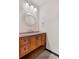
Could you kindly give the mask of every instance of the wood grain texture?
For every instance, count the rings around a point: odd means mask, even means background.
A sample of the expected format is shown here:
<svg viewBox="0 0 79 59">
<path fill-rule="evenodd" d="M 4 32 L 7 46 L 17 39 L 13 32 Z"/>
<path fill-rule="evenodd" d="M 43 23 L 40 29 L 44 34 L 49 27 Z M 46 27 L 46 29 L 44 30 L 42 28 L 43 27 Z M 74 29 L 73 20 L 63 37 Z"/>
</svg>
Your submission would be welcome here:
<svg viewBox="0 0 79 59">
<path fill-rule="evenodd" d="M 20 37 L 19 40 L 19 58 L 21 58 L 30 53 L 38 48 L 42 46 L 45 47 L 46 45 L 46 33 L 42 33 L 40 34 L 29 36 Z"/>
<path fill-rule="evenodd" d="M 44 46 L 40 46 L 40 47 L 36 49 L 30 53 L 19 59 L 36 59 L 45 49 L 45 47 Z"/>
</svg>

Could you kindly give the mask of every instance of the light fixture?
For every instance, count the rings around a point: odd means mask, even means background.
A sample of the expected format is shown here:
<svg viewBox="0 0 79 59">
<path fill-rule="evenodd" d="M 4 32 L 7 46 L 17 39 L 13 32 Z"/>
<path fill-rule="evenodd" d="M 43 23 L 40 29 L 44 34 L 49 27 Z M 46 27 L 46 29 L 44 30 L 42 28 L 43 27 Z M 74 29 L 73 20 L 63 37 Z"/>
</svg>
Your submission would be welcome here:
<svg viewBox="0 0 79 59">
<path fill-rule="evenodd" d="M 37 8 L 34 8 L 34 12 L 37 12 Z"/>
<path fill-rule="evenodd" d="M 26 2 L 26 8 L 27 8 L 31 7 L 28 5 L 30 4 Z"/>
<path fill-rule="evenodd" d="M 31 4 L 30 9 L 33 10 L 34 8 L 33 4 L 32 6 Z"/>
</svg>

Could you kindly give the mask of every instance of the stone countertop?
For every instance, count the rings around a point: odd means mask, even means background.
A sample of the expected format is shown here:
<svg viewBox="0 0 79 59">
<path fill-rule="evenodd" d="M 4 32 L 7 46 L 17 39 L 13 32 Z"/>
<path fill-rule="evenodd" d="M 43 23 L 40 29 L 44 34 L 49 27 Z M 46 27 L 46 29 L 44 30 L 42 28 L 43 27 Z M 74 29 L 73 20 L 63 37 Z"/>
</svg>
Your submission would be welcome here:
<svg viewBox="0 0 79 59">
<path fill-rule="evenodd" d="M 19 33 L 19 37 L 29 36 L 38 34 L 42 33 L 46 33 L 44 32 L 26 32 L 22 33 Z"/>
</svg>

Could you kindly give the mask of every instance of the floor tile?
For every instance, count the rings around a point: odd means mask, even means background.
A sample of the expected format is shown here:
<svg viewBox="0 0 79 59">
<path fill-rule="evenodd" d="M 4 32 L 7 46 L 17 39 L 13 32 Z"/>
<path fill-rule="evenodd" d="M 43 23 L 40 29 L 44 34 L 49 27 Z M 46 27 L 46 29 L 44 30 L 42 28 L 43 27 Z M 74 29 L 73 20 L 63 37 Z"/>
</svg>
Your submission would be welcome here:
<svg viewBox="0 0 79 59">
<path fill-rule="evenodd" d="M 52 54 L 47 51 L 45 51 L 36 58 L 38 59 L 60 59 L 58 57 Z"/>
</svg>

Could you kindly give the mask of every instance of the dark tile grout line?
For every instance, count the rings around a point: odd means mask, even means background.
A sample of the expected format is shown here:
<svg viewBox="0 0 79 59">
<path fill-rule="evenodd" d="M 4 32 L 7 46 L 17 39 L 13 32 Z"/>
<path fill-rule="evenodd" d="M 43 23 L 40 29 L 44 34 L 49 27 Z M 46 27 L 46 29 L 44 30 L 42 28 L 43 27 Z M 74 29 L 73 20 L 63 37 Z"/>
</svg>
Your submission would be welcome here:
<svg viewBox="0 0 79 59">
<path fill-rule="evenodd" d="M 53 52 L 50 50 L 46 48 L 45 50 L 53 54 L 59 58 L 59 55 L 57 53 Z"/>
</svg>

